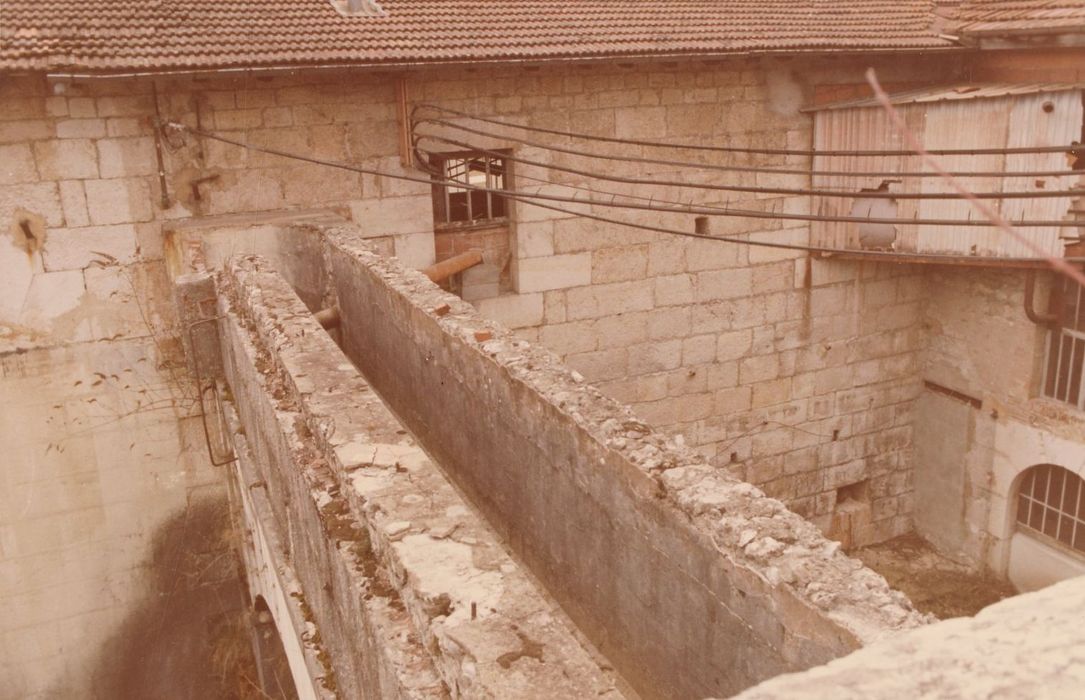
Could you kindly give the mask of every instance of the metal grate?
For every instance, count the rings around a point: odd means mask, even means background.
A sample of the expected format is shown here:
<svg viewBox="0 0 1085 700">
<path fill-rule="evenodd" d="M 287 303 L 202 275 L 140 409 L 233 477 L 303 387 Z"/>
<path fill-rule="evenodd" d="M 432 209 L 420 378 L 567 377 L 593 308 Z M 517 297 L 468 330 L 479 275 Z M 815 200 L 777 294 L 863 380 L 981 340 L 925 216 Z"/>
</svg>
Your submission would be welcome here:
<svg viewBox="0 0 1085 700">
<path fill-rule="evenodd" d="M 1046 346 L 1042 392 L 1044 396 L 1073 405 L 1080 410 L 1085 410 L 1085 392 L 1082 385 L 1085 366 L 1085 290 L 1073 280 L 1062 278 L 1058 304 L 1059 325 L 1049 332 Z"/>
<path fill-rule="evenodd" d="M 1071 549 L 1085 553 L 1085 480 L 1066 469 L 1055 465 L 1040 465 L 1029 468 L 1018 490 L 1016 520 L 1020 527 L 1046 536 Z"/>
<path fill-rule="evenodd" d="M 507 166 L 505 158 L 481 153 L 459 153 L 435 156 L 433 160 L 443 178 L 452 182 L 435 186 L 435 224 L 442 225 L 473 223 L 482 223 L 504 219 L 508 216 L 505 197 L 489 191 L 461 187 L 452 183 L 461 183 L 479 188 L 503 190 L 507 188 Z"/>
</svg>

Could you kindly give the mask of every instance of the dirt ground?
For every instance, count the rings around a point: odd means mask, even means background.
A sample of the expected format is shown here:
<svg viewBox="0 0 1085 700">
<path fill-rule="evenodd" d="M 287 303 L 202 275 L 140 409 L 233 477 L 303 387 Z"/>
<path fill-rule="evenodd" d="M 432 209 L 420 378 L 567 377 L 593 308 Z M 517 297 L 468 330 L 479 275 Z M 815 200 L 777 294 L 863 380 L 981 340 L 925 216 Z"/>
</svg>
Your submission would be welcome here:
<svg viewBox="0 0 1085 700">
<path fill-rule="evenodd" d="M 934 547 L 917 535 L 911 534 L 856 550 L 850 554 L 885 577 L 891 586 L 905 593 L 921 611 L 933 614 L 940 619 L 974 615 L 988 605 L 1017 594 L 1012 585 L 988 575 L 970 573 L 968 568 L 949 559 L 937 552 Z"/>
</svg>

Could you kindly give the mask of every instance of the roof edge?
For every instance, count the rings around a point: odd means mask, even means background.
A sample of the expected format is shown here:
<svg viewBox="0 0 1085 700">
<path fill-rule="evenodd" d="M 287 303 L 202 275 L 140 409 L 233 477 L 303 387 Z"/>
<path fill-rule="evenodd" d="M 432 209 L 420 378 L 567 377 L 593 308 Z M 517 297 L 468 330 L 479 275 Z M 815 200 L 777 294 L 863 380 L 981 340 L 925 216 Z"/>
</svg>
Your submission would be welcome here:
<svg viewBox="0 0 1085 700">
<path fill-rule="evenodd" d="M 646 63 L 680 61 L 721 61 L 749 58 L 782 58 L 820 56 L 872 56 L 933 53 L 946 54 L 974 51 L 976 47 L 950 43 L 941 46 L 850 48 L 843 49 L 830 47 L 746 50 L 707 52 L 642 53 L 539 57 L 520 59 L 503 58 L 412 61 L 353 61 L 329 63 L 311 63 L 252 65 L 224 64 L 201 66 L 167 66 L 156 68 L 131 67 L 99 70 L 66 64 L 19 66 L 6 66 L 0 63 L 0 74 L 32 74 L 43 73 L 51 76 L 78 79 L 94 79 L 140 77 L 157 77 L 214 74 L 238 74 L 282 73 L 294 71 L 359 70 L 399 72 L 416 69 L 491 66 L 518 66 L 523 67 L 599 63 Z"/>
</svg>

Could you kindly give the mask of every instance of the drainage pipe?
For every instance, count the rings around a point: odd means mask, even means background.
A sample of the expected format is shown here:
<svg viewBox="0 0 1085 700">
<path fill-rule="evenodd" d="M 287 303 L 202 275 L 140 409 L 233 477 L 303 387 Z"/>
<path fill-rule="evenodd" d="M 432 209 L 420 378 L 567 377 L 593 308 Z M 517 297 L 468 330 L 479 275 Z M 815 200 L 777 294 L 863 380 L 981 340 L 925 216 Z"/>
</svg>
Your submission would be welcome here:
<svg viewBox="0 0 1085 700">
<path fill-rule="evenodd" d="M 483 262 L 483 256 L 480 250 L 472 250 L 442 261 L 421 270 L 431 281 L 438 283 L 445 280 L 454 275 Z"/>
</svg>

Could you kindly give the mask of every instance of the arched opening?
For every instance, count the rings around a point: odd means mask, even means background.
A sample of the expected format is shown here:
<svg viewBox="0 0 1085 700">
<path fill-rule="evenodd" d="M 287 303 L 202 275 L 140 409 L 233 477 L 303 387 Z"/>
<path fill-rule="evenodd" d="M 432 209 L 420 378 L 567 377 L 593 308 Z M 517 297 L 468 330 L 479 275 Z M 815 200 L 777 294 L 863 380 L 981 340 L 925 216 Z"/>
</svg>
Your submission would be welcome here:
<svg viewBox="0 0 1085 700">
<path fill-rule="evenodd" d="M 1013 495 L 1015 531 L 1011 540 L 1008 576 L 1017 588 L 1023 591 L 1034 590 L 1074 576 L 1085 574 L 1085 479 L 1064 467 L 1051 464 L 1039 464 L 1031 467 L 1020 475 Z"/>
<path fill-rule="evenodd" d="M 1065 547 L 1085 555 L 1085 480 L 1067 469 L 1054 465 L 1037 465 L 1025 471 L 1018 487 L 1016 521 L 1018 528 L 1032 534 L 1041 535 Z"/>
</svg>

